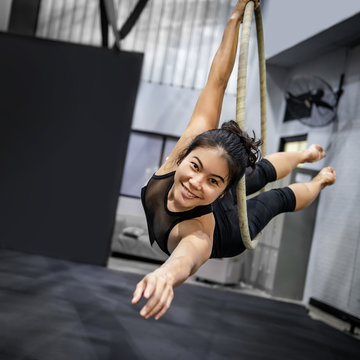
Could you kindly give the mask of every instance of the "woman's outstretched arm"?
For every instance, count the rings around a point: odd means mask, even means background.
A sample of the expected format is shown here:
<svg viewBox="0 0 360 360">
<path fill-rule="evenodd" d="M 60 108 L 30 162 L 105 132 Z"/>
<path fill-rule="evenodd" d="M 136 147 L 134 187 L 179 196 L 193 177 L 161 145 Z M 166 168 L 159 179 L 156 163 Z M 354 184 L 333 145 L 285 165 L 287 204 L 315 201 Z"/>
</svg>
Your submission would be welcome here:
<svg viewBox="0 0 360 360">
<path fill-rule="evenodd" d="M 226 25 L 221 43 L 212 62 L 207 82 L 199 97 L 190 120 L 184 133 L 181 137 L 165 164 L 161 168 L 164 173 L 173 170 L 176 166 L 176 161 L 179 155 L 195 136 L 205 131 L 218 127 L 224 95 L 235 61 L 238 43 L 239 28 L 242 21 L 246 5 L 250 1 L 254 1 L 255 7 L 259 6 L 258 0 L 238 0 L 238 1 Z"/>
<path fill-rule="evenodd" d="M 153 317 L 157 320 L 166 313 L 170 306 L 174 296 L 173 288 L 181 284 L 197 271 L 201 265 L 209 259 L 212 247 L 212 241 L 208 235 L 202 231 L 199 221 L 195 220 L 186 221 L 187 225 L 181 227 L 189 234 L 184 236 L 175 248 L 168 259 L 164 264 L 154 271 L 145 276 L 137 285 L 132 298 L 132 304 L 137 304 L 143 296 L 147 301 L 140 311 L 140 315 L 146 319 Z"/>
</svg>

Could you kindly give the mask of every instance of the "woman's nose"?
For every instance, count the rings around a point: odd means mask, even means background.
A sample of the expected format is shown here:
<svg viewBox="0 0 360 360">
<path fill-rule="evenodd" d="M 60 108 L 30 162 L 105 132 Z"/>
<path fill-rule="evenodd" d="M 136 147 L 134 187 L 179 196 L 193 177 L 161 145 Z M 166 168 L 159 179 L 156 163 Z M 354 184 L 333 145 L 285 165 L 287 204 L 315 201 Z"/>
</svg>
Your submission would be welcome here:
<svg viewBox="0 0 360 360">
<path fill-rule="evenodd" d="M 194 176 L 189 179 L 189 182 L 192 187 L 197 190 L 201 189 L 201 180 L 200 176 Z"/>
</svg>

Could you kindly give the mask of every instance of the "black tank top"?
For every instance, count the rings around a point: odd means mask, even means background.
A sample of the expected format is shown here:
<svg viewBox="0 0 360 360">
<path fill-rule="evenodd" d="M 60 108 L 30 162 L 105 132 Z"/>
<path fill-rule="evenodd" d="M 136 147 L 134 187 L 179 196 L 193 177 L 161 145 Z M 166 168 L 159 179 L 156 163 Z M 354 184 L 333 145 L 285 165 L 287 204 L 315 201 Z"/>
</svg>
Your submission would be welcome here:
<svg viewBox="0 0 360 360">
<path fill-rule="evenodd" d="M 155 240 L 161 249 L 170 256 L 170 254 L 167 247 L 168 237 L 174 226 L 183 221 L 201 216 L 212 212 L 212 205 L 199 206 L 187 211 L 177 212 L 173 212 L 168 209 L 167 204 L 168 194 L 174 182 L 175 171 L 164 175 L 153 175 L 146 186 L 142 188 L 141 195 L 142 202 L 144 209 L 148 226 L 149 236 L 152 245 Z"/>
<path fill-rule="evenodd" d="M 212 204 L 203 206 L 199 206 L 187 211 L 179 212 L 172 212 L 167 207 L 168 194 L 174 182 L 174 177 L 175 171 L 162 175 L 153 175 L 146 186 L 142 188 L 141 193 L 142 205 L 143 205 L 148 226 L 149 237 L 152 245 L 156 241 L 159 246 L 166 254 L 170 255 L 167 246 L 169 235 L 174 226 L 183 221 L 201 216 L 212 212 L 215 218 L 215 226 L 211 258 L 218 258 L 235 256 L 245 250 L 241 240 L 238 223 L 237 208 L 231 191 L 228 191 L 224 198 L 218 199 Z"/>
</svg>

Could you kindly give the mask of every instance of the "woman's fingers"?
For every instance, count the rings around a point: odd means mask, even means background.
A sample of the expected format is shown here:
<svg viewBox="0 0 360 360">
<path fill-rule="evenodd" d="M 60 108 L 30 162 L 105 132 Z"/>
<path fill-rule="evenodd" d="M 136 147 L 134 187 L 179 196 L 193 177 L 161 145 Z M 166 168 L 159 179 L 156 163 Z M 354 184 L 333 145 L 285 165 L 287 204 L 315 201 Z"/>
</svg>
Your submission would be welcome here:
<svg viewBox="0 0 360 360">
<path fill-rule="evenodd" d="M 160 300 L 162 295 L 164 286 L 164 282 L 162 279 L 156 278 L 152 280 L 152 286 L 149 290 L 147 289 L 146 289 L 144 294 L 150 295 L 146 298 L 149 298 L 149 300 L 143 308 L 141 310 L 139 314 L 145 318 L 148 318 L 152 312 L 155 307 L 156 307 Z"/>
<path fill-rule="evenodd" d="M 173 292 L 172 288 L 167 286 L 168 287 L 165 287 L 160 295 L 160 299 L 156 302 L 154 306 L 151 310 L 147 315 L 147 318 L 154 316 L 156 320 L 160 317 L 156 316 L 161 312 L 165 313 L 168 309 L 171 303 L 173 296 Z"/>
<path fill-rule="evenodd" d="M 161 310 L 162 311 L 159 311 L 155 317 L 154 316 L 155 320 L 156 320 L 160 319 L 166 312 L 169 309 L 174 296 L 172 294 L 172 296 L 168 298 L 165 304 Z"/>
<path fill-rule="evenodd" d="M 148 299 L 152 296 L 154 291 L 155 291 L 156 285 L 156 280 L 152 275 L 148 275 L 146 278 L 147 280 L 146 287 L 144 292 L 144 296 L 147 300 Z"/>
<path fill-rule="evenodd" d="M 144 279 L 137 284 L 137 285 L 135 290 L 133 294 L 132 303 L 133 304 L 137 304 L 140 300 L 142 296 L 144 289 L 146 285 Z"/>
<path fill-rule="evenodd" d="M 142 296 L 149 299 L 140 311 L 140 315 L 146 319 L 147 319 L 153 316 L 157 319 L 164 315 L 170 306 L 173 298 L 173 289 L 171 285 L 167 283 L 163 277 L 152 274 L 148 274 L 137 286 L 133 298 L 132 303 L 135 304 L 140 300 Z"/>
<path fill-rule="evenodd" d="M 146 275 L 137 285 L 135 291 L 134 290 L 132 301 L 131 299 L 132 304 L 137 304 L 140 300 L 143 295 L 145 298 L 149 298 L 151 296 L 153 287 L 154 286 L 151 282 L 151 278 L 150 280 Z"/>
<path fill-rule="evenodd" d="M 260 4 L 259 0 L 244 0 L 245 4 L 246 4 L 251 1 L 255 2 L 254 3 L 254 9 L 255 9 L 260 6 Z"/>
</svg>

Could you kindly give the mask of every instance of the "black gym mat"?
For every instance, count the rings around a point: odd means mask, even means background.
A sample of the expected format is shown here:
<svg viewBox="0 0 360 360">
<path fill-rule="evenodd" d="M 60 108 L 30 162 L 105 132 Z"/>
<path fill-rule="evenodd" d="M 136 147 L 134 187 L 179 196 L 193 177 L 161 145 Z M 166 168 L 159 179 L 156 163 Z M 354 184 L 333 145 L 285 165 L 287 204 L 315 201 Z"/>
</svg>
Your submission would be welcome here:
<svg viewBox="0 0 360 360">
<path fill-rule="evenodd" d="M 0 250 L 0 360 L 54 360 L 163 359 L 197 360 L 218 359 L 302 359 L 348 359 L 360 359 L 360 342 L 353 338 L 320 322 L 309 318 L 305 307 L 232 292 L 185 284 L 175 289 L 175 299 L 169 312 L 160 320 L 143 320 L 138 314 L 140 306 L 132 306 L 130 302 L 133 290 L 140 276 L 114 271 L 94 265 L 88 265 L 6 250 Z"/>
<path fill-rule="evenodd" d="M 0 118 L 0 247 L 15 250 L 91 264 L 105 265 L 110 251 L 111 240 L 123 168 L 141 71 L 143 54 L 112 51 L 108 49 L 15 35 L 0 32 Z"/>
</svg>

